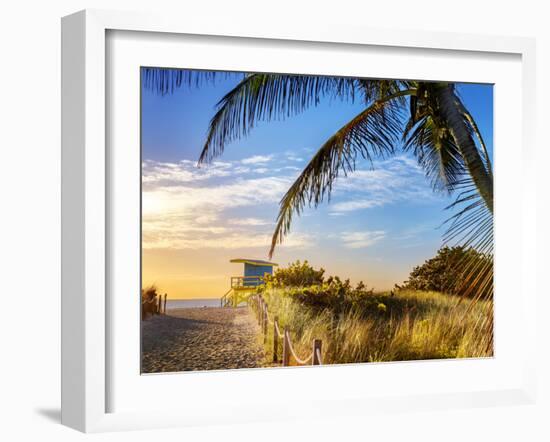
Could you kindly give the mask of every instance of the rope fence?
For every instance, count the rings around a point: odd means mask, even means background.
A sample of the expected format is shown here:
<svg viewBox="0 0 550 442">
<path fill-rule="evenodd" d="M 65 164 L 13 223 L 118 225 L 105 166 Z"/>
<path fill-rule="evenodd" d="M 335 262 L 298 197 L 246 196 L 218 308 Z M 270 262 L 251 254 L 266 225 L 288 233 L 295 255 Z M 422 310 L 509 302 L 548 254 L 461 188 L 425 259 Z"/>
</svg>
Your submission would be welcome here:
<svg viewBox="0 0 550 442">
<path fill-rule="evenodd" d="M 268 305 L 260 293 L 250 297 L 248 301 L 256 315 L 260 327 L 264 336 L 264 343 L 267 343 L 269 323 L 273 324 L 272 332 L 273 336 L 273 363 L 279 363 L 279 347 L 282 343 L 282 348 L 281 361 L 283 366 L 290 366 L 291 356 L 298 366 L 309 365 L 322 365 L 322 340 L 318 339 L 314 339 L 312 343 L 312 351 L 307 357 L 303 358 L 299 357 L 292 343 L 289 327 L 285 326 L 282 333 L 281 332 L 278 316 L 274 316 L 272 320 L 269 315 Z"/>
</svg>

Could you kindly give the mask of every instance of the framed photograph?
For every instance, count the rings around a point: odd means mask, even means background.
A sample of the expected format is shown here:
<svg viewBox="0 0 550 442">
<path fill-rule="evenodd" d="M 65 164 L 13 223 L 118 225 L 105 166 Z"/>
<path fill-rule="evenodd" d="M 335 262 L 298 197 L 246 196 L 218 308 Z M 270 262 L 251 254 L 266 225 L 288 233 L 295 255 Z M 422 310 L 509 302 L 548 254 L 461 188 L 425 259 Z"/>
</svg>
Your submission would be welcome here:
<svg viewBox="0 0 550 442">
<path fill-rule="evenodd" d="M 63 18 L 62 351 L 62 422 L 85 432 L 342 415 L 364 415 L 372 412 L 530 403 L 535 396 L 534 332 L 529 306 L 536 303 L 534 183 L 528 171 L 536 156 L 531 133 L 534 93 L 534 43 L 529 39 L 332 27 L 268 27 L 101 11 L 85 11 Z"/>
</svg>

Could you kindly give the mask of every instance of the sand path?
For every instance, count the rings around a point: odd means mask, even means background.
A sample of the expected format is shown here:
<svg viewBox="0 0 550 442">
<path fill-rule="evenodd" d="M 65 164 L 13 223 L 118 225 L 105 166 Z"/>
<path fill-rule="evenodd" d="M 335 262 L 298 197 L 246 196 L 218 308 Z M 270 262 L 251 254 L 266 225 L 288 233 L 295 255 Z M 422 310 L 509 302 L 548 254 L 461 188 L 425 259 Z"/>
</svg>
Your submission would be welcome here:
<svg viewBox="0 0 550 442">
<path fill-rule="evenodd" d="M 142 372 L 146 373 L 199 370 L 246 368 L 262 366 L 266 357 L 259 339 L 260 330 L 247 306 L 236 308 L 198 308 L 169 310 L 167 315 L 157 316 L 142 322 Z"/>
</svg>

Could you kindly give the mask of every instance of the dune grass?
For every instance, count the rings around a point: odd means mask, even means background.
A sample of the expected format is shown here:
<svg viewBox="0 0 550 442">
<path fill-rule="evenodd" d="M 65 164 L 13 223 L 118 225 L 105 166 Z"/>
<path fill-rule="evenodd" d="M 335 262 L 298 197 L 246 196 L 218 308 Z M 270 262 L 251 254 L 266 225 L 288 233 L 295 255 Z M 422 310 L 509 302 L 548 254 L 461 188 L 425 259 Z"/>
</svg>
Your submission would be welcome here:
<svg viewBox="0 0 550 442">
<path fill-rule="evenodd" d="M 436 292 L 401 290 L 395 293 L 374 293 L 352 307 L 337 313 L 327 308 L 315 308 L 303 303 L 292 291 L 282 288 L 266 287 L 262 294 L 268 304 L 270 317 L 278 316 L 280 325 L 290 327 L 292 341 L 297 352 L 305 357 L 311 353 L 313 338 L 322 339 L 323 363 L 328 364 L 477 357 L 492 357 L 492 301 L 480 301 L 473 303 L 469 300 Z M 270 328 L 266 344 L 267 359 L 272 359 L 273 334 Z"/>
</svg>

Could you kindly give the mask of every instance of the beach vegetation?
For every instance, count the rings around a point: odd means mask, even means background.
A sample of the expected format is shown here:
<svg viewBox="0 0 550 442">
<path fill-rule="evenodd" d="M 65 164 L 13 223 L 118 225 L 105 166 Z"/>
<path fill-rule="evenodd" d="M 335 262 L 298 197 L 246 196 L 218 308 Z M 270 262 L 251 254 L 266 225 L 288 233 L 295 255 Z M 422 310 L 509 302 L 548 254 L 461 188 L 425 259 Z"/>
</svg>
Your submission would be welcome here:
<svg viewBox="0 0 550 442">
<path fill-rule="evenodd" d="M 159 295 L 158 292 L 158 288 L 154 284 L 149 286 L 142 288 L 141 293 L 141 318 L 146 319 L 152 315 L 156 314 L 158 312 L 157 308 L 157 304 Z"/>
<path fill-rule="evenodd" d="M 493 356 L 492 299 L 470 299 L 439 291 L 404 287 L 378 293 L 361 282 L 355 285 L 336 276 L 325 278 L 317 284 L 297 286 L 286 286 L 277 282 L 275 276 L 257 289 L 268 305 L 270 316 L 277 317 L 281 327 L 287 326 L 291 330 L 293 343 L 298 351 L 305 355 L 311 350 L 312 339 L 321 339 L 323 343 L 323 363 L 351 363 Z M 272 336 L 268 334 L 265 348 L 268 359 L 273 345 Z M 297 262 L 290 266 L 295 270 L 299 267 Z"/>
<path fill-rule="evenodd" d="M 287 326 L 291 332 L 293 345 L 300 354 L 310 353 L 313 339 L 321 339 L 323 344 L 323 364 L 330 364 L 458 358 L 489 357 L 493 355 L 492 338 L 492 300 L 474 301 L 433 291 L 401 290 L 396 293 L 387 292 L 367 294 L 354 302 L 346 302 L 343 308 L 336 308 L 336 304 L 312 303 L 313 292 L 303 289 L 287 289 L 267 286 L 260 290 L 269 307 L 270 314 L 277 316 L 281 327 Z M 268 333 L 265 348 L 268 361 L 273 347 L 272 335 Z"/>
<path fill-rule="evenodd" d="M 491 275 L 483 276 L 474 281 L 469 281 L 470 275 L 464 268 L 463 262 L 467 262 L 474 266 L 478 266 L 488 272 L 493 266 L 492 256 L 480 253 L 472 248 L 466 248 L 458 246 L 452 247 L 445 246 L 438 250 L 436 256 L 427 260 L 422 264 L 413 268 L 407 280 L 401 285 L 395 287 L 414 290 L 435 291 L 456 295 L 486 299 L 491 298 L 493 290 L 493 283 Z"/>
</svg>

